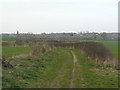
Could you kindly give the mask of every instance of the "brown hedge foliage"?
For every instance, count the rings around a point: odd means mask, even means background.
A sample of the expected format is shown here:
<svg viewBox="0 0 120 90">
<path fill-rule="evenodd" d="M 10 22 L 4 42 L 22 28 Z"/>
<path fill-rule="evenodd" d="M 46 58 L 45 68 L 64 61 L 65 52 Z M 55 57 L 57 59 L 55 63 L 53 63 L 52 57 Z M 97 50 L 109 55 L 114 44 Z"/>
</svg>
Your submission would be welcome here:
<svg viewBox="0 0 120 90">
<path fill-rule="evenodd" d="M 9 62 L 11 61 L 7 61 L 5 56 L 2 56 L 2 67 L 5 68 L 13 68 L 13 65 Z"/>
<path fill-rule="evenodd" d="M 35 42 L 37 43 L 31 43 L 30 46 L 31 52 L 31 56 L 34 56 L 37 57 L 35 56 L 39 57 L 50 50 L 51 48 L 47 45 L 43 43 L 39 42 Z"/>
<path fill-rule="evenodd" d="M 118 61 L 117 60 L 111 51 L 102 44 L 95 42 L 78 42 L 74 43 L 76 42 L 72 43 L 61 42 L 58 42 L 54 43 L 55 48 L 56 47 L 71 48 L 78 49 L 87 57 L 91 60 L 97 63 L 98 64 L 103 64 L 105 66 L 109 65 L 110 66 L 117 67 L 118 63 L 117 65 Z"/>
<path fill-rule="evenodd" d="M 14 42 L 2 41 L 2 46 L 13 46 L 14 44 Z"/>
<path fill-rule="evenodd" d="M 117 67 L 118 60 L 115 57 L 111 51 L 102 44 L 95 42 L 79 42 L 73 41 L 75 42 L 61 41 L 50 40 L 40 39 L 35 39 L 31 38 L 33 39 L 24 40 L 24 43 L 23 41 L 22 45 L 25 44 L 29 45 L 31 49 L 31 56 L 40 56 L 46 52 L 50 50 L 56 48 L 54 47 L 70 48 L 76 49 L 80 50 L 83 54 L 91 60 L 97 63 L 98 64 L 103 64 L 105 66 L 109 65 L 115 67 Z M 16 44 L 18 42 L 18 45 L 20 42 L 20 45 L 22 41 L 17 41 L 16 40 Z"/>
</svg>

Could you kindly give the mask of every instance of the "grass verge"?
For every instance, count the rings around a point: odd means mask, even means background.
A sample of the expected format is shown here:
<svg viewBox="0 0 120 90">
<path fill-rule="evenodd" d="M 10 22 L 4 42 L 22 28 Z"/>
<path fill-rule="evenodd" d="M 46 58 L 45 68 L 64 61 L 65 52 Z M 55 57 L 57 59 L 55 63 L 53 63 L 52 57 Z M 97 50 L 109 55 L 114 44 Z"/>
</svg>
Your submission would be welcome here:
<svg viewBox="0 0 120 90">
<path fill-rule="evenodd" d="M 101 67 L 100 67 L 89 60 L 81 54 L 79 50 L 73 50 L 75 53 L 78 59 L 78 64 L 76 65 L 76 69 L 75 74 L 77 78 L 75 81 L 76 88 L 117 88 L 118 86 L 118 75 L 117 70 L 111 69 L 112 68 L 101 69 Z"/>
<path fill-rule="evenodd" d="M 9 87 L 26 88 L 69 88 L 70 82 L 72 75 L 73 62 L 73 58 L 70 50 L 68 49 L 63 49 L 59 48 L 52 51 L 50 51 L 48 52 L 40 58 L 33 58 L 29 57 L 23 58 L 17 58 L 12 60 L 11 63 L 13 64 L 14 68 L 12 69 L 6 68 L 8 69 L 3 69 L 3 78 L 2 76 L 3 82 L 3 86 L 4 88 Z"/>
</svg>

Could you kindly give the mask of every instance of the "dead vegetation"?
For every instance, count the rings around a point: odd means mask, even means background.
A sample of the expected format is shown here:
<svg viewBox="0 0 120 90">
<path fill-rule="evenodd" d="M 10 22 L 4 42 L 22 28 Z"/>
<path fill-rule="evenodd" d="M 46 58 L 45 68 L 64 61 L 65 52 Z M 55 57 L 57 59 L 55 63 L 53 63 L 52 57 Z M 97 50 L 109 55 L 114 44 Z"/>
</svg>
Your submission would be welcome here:
<svg viewBox="0 0 120 90">
<path fill-rule="evenodd" d="M 13 66 L 10 62 L 9 60 L 8 62 L 5 56 L 2 56 L 2 67 L 5 68 L 13 68 Z"/>
<path fill-rule="evenodd" d="M 99 75 L 106 76 L 106 75 L 109 76 L 116 76 L 117 78 L 118 72 L 118 71 L 112 68 L 108 67 L 107 68 L 101 69 L 99 68 L 89 69 L 90 71 L 94 71 L 95 73 Z"/>
<path fill-rule="evenodd" d="M 13 42 L 3 41 L 2 42 L 2 46 L 14 46 L 14 40 Z"/>
<path fill-rule="evenodd" d="M 50 46 L 44 41 L 38 40 L 40 41 L 36 40 L 29 40 L 31 41 L 27 41 L 30 48 L 31 54 L 30 52 L 30 56 L 35 57 L 39 57 L 43 55 L 45 53 L 51 50 Z"/>
<path fill-rule="evenodd" d="M 81 42 L 79 46 L 79 48 L 83 54 L 89 58 L 90 59 L 94 61 L 98 64 L 102 64 L 106 67 L 108 65 L 112 66 L 113 67 L 117 67 L 117 60 L 111 51 L 103 45 L 99 43 L 93 42 Z"/>
</svg>

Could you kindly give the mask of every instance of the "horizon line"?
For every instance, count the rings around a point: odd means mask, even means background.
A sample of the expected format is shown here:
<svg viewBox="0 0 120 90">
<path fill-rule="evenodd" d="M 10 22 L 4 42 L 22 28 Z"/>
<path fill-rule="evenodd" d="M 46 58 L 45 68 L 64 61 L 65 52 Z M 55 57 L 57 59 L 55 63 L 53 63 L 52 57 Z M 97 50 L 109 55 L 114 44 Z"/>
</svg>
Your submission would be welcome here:
<svg viewBox="0 0 120 90">
<path fill-rule="evenodd" d="M 77 33 L 75 34 L 82 33 L 120 33 L 119 31 L 117 32 L 100 32 L 90 31 L 92 32 L 88 31 L 82 31 L 80 32 L 43 32 L 39 33 L 27 32 L 19 32 L 19 34 L 45 34 L 43 33 L 48 34 L 52 34 L 65 33 Z M 17 32 L 1 32 L 0 34 L 17 34 Z"/>
</svg>

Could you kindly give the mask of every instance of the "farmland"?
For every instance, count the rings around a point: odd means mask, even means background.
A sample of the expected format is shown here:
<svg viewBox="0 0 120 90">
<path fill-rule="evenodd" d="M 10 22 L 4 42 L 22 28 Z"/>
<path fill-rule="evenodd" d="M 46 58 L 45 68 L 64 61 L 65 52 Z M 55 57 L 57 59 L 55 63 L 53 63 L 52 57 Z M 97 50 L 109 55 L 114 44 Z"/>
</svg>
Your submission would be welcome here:
<svg viewBox="0 0 120 90">
<path fill-rule="evenodd" d="M 17 39 L 11 38 L 3 38 L 2 41 L 15 41 Z"/>
<path fill-rule="evenodd" d="M 92 58 L 87 58 L 85 54 L 80 52 L 82 51 L 76 48 L 75 49 L 67 47 L 68 48 L 63 48 L 64 45 L 58 46 L 60 45 L 52 46 L 50 48 L 49 44 L 47 45 L 42 45 L 41 46 L 42 42 L 39 43 L 36 43 L 36 45 L 32 44 L 29 46 L 24 46 L 6 47 L 2 47 L 2 54 L 8 59 L 5 59 L 11 62 L 7 63 L 12 65 L 12 67 L 3 67 L 3 78 L 2 76 L 3 82 L 3 87 L 6 88 L 12 87 L 13 88 L 71 88 L 69 87 L 76 88 L 117 88 L 118 86 L 118 70 L 108 65 L 105 68 L 103 64 L 97 64 L 90 59 Z M 117 53 L 118 48 L 117 46 L 117 42 L 109 41 L 110 42 L 100 41 L 98 42 L 101 43 L 106 47 L 110 49 L 115 55 L 117 57 L 118 57 Z M 25 57 L 19 57 L 11 58 L 11 57 L 24 54 L 29 55 Z M 73 57 L 76 57 L 77 61 L 76 63 L 73 62 L 75 58 Z M 88 44 L 86 43 L 81 43 L 80 45 L 84 44 Z M 90 44 L 96 45 L 98 44 L 94 43 Z M 30 56 L 30 52 L 32 52 L 31 54 Z M 74 67 L 74 72 L 73 70 Z"/>
<path fill-rule="evenodd" d="M 10 58 L 10 57 L 22 54 L 29 54 L 30 52 L 30 48 L 28 47 L 2 47 L 2 55 L 8 58 Z"/>
</svg>

